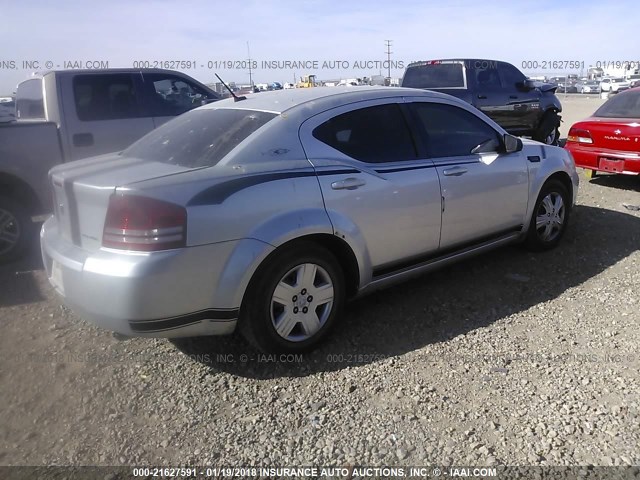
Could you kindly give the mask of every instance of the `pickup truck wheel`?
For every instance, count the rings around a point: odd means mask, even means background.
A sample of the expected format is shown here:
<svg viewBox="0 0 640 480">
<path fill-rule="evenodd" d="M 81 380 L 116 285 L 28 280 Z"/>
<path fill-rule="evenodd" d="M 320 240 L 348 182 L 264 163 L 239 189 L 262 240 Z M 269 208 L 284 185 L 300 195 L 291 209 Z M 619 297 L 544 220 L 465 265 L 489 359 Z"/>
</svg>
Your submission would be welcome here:
<svg viewBox="0 0 640 480">
<path fill-rule="evenodd" d="M 559 126 L 560 124 L 560 119 L 556 112 L 548 112 L 543 117 L 533 137 L 533 139 L 549 145 L 558 145 L 560 138 Z"/>
<path fill-rule="evenodd" d="M 570 209 L 570 199 L 568 191 L 561 182 L 554 180 L 550 180 L 543 187 L 537 199 L 531 219 L 525 243 L 528 248 L 536 251 L 552 249 L 558 244 L 564 234 L 569 219 Z"/>
<path fill-rule="evenodd" d="M 298 353 L 312 349 L 324 338 L 339 315 L 343 307 L 345 295 L 343 274 L 337 261 L 331 253 L 319 245 L 309 242 L 302 242 L 273 254 L 259 270 L 250 283 L 241 310 L 239 322 L 240 331 L 247 340 L 263 351 L 269 353 Z"/>
<path fill-rule="evenodd" d="M 10 198 L 6 197 L 0 197 L 0 264 L 9 262 L 20 258 L 25 252 L 31 243 L 35 234 L 35 227 L 28 212 L 21 204 Z"/>
</svg>

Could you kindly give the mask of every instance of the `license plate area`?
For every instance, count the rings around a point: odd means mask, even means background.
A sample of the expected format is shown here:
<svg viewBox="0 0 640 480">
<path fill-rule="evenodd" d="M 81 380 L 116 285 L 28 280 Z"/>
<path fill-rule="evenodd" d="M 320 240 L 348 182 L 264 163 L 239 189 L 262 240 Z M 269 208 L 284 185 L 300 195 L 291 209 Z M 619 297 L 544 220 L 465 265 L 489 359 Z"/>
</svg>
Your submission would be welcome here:
<svg viewBox="0 0 640 480">
<path fill-rule="evenodd" d="M 599 169 L 611 172 L 620 173 L 624 171 L 624 160 L 615 159 L 603 157 L 599 158 Z"/>
<path fill-rule="evenodd" d="M 52 285 L 64 296 L 64 285 L 63 281 L 62 268 L 59 262 L 52 260 L 51 275 L 49 279 Z"/>
</svg>

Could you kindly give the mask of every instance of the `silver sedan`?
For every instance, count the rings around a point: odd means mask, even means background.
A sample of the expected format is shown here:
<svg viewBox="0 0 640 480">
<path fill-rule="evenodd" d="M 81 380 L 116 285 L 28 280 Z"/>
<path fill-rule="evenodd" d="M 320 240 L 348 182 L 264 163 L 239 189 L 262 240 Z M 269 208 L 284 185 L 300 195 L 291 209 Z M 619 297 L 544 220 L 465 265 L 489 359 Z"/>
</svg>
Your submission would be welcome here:
<svg viewBox="0 0 640 480">
<path fill-rule="evenodd" d="M 563 149 L 513 137 L 471 105 L 450 96 L 422 90 L 395 88 L 317 88 L 265 92 L 239 101 L 228 99 L 188 112 L 148 134 L 123 152 L 58 166 L 50 172 L 56 212 L 41 228 L 42 254 L 50 281 L 70 308 L 95 325 L 130 336 L 180 337 L 231 333 L 237 328 L 261 350 L 295 352 L 315 347 L 337 321 L 346 300 L 456 261 L 509 243 L 522 242 L 534 251 L 556 247 L 565 231 L 578 190 L 578 178 L 571 155 Z"/>
</svg>

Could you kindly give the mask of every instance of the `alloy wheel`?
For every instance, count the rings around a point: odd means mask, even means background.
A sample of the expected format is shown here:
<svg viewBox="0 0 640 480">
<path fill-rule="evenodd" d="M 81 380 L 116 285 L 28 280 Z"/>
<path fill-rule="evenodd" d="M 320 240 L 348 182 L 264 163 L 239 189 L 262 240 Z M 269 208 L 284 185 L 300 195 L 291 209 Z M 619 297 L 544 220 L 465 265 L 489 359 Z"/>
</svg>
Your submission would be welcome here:
<svg viewBox="0 0 640 480">
<path fill-rule="evenodd" d="M 540 203 L 536 216 L 536 230 L 541 240 L 545 242 L 552 242 L 561 232 L 564 224 L 566 211 L 562 196 L 556 192 L 549 192 Z"/>
<path fill-rule="evenodd" d="M 0 208 L 0 255 L 4 254 L 15 248 L 19 241 L 21 232 L 19 223 L 14 215 L 8 211 Z"/>
<path fill-rule="evenodd" d="M 301 342 L 307 340 L 316 334 L 325 324 L 330 316 L 334 302 L 334 286 L 330 276 L 325 269 L 314 263 L 306 263 L 297 266 L 287 272 L 277 284 L 272 295 L 270 308 L 271 322 L 278 335 L 288 341 L 295 342 Z"/>
</svg>

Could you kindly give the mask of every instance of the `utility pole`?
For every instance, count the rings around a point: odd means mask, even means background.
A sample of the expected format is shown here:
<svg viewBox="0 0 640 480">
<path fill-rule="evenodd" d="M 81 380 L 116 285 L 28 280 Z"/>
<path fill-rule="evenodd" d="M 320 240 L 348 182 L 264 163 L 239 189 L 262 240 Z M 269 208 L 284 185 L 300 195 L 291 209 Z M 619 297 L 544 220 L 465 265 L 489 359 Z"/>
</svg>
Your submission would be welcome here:
<svg viewBox="0 0 640 480">
<path fill-rule="evenodd" d="M 390 49 L 393 41 L 389 40 L 385 40 L 385 44 L 387 48 L 386 52 L 387 56 L 388 70 L 388 75 L 389 85 L 390 83 L 391 77 L 390 72 L 391 68 L 389 67 L 391 66 L 390 61 L 390 57 L 393 52 L 392 53 Z"/>
<path fill-rule="evenodd" d="M 250 53 L 249 42 L 247 41 L 248 61 L 249 75 L 250 85 L 253 89 L 252 73 L 251 64 L 251 57 Z"/>
</svg>

